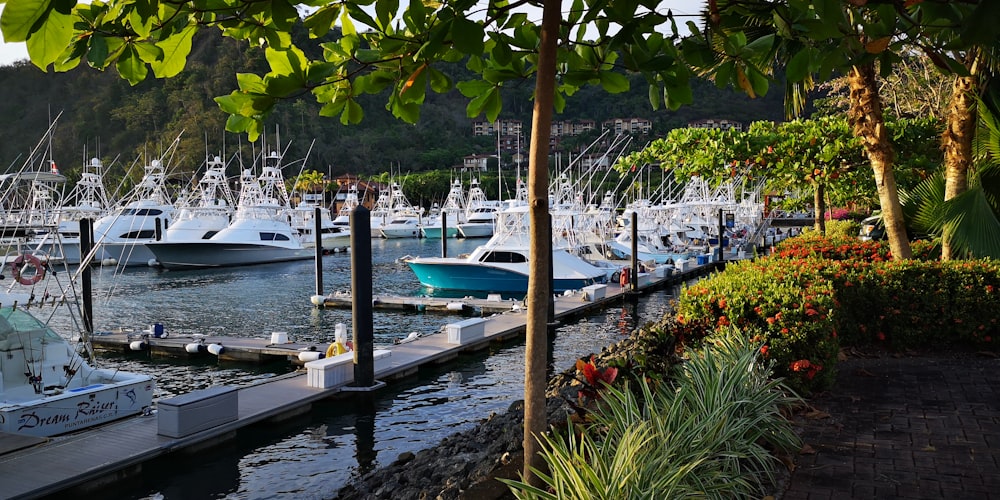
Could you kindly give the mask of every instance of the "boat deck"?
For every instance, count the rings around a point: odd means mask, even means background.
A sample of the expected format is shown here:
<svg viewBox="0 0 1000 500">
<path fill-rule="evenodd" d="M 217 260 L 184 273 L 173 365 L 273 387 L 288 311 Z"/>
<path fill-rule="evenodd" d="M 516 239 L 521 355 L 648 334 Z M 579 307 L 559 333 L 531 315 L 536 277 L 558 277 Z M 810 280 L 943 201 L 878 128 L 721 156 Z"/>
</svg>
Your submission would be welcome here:
<svg viewBox="0 0 1000 500">
<path fill-rule="evenodd" d="M 196 451 L 235 437 L 237 430 L 258 423 L 281 419 L 309 411 L 313 402 L 339 394 L 349 397 L 351 393 L 342 386 L 322 389 L 307 386 L 307 371 L 300 370 L 248 386 L 239 387 L 236 392 L 237 416 L 234 420 L 179 438 L 159 434 L 162 408 L 147 416 L 133 417 L 76 433 L 17 444 L 14 437 L 0 435 L 0 498 L 35 498 L 69 490 L 90 491 L 139 470 L 144 462 L 177 451 Z M 413 375 L 423 365 L 444 363 L 456 357 L 462 352 L 486 348 L 493 342 L 523 335 L 527 316 L 524 309 L 485 317 L 484 336 L 474 341 L 461 344 L 449 343 L 446 334 L 432 334 L 390 347 L 391 354 L 375 371 L 376 380 L 389 381 Z M 564 319 L 608 306 L 621 300 L 628 291 L 613 283 L 607 286 L 604 297 L 591 297 L 581 293 L 558 297 L 554 302 L 556 319 Z M 241 339 L 204 336 L 204 343 L 221 342 L 227 352 L 247 351 L 247 356 L 289 356 L 305 346 L 297 344 L 272 345 L 269 339 Z M 657 279 L 641 280 L 640 292 L 649 291 L 682 282 L 717 269 L 718 265 L 713 263 Z M 191 339 L 167 337 L 147 340 L 153 345 L 190 343 Z"/>
</svg>

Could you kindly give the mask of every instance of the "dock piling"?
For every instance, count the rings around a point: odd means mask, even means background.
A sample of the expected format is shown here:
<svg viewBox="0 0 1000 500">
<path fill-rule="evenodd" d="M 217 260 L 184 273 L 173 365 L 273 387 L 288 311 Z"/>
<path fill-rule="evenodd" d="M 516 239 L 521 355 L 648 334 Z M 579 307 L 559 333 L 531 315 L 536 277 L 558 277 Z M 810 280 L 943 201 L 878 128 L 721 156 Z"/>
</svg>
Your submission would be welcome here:
<svg viewBox="0 0 1000 500">
<path fill-rule="evenodd" d="M 441 214 L 441 254 L 442 258 L 447 258 L 447 212 L 442 210 L 440 216 Z"/>
<path fill-rule="evenodd" d="M 370 212 L 365 206 L 359 206 L 351 212 L 350 218 L 351 232 L 352 296 L 355 375 L 355 385 L 362 388 L 375 386 L 374 369 L 374 344 L 373 321 L 372 256 L 371 243 Z"/>
<path fill-rule="evenodd" d="M 81 275 L 81 292 L 83 305 L 82 318 L 84 330 L 88 335 L 92 335 L 94 331 L 93 314 L 92 285 L 90 262 L 86 259 L 93 247 L 93 239 L 92 220 L 89 218 L 84 218 L 79 221 L 80 237 Z"/>
<path fill-rule="evenodd" d="M 323 247 L 322 244 L 322 212 L 321 208 L 317 206 L 314 210 L 314 229 L 316 249 L 315 256 L 315 279 L 316 295 L 323 295 L 324 293 L 322 266 Z"/>
</svg>

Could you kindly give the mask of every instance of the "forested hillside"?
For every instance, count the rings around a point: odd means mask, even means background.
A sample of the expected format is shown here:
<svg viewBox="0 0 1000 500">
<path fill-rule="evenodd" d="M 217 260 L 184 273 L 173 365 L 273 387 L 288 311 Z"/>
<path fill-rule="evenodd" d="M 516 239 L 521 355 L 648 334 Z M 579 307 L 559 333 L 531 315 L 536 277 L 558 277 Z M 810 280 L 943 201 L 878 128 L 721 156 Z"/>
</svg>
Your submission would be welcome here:
<svg viewBox="0 0 1000 500">
<path fill-rule="evenodd" d="M 62 170 L 74 179 L 86 157 L 101 156 L 110 167 L 109 182 L 119 177 L 131 166 L 159 156 L 182 130 L 182 141 L 170 165 L 175 172 L 191 172 L 202 166 L 206 154 L 225 154 L 230 159 L 242 145 L 244 162 L 250 163 L 253 149 L 239 136 L 223 132 L 226 118 L 212 99 L 236 89 L 236 72 L 263 72 L 266 67 L 262 51 L 241 45 L 212 31 L 199 34 L 185 72 L 169 80 L 149 79 L 133 88 L 112 70 L 102 73 L 84 66 L 67 73 L 44 73 L 26 61 L 0 68 L 0 88 L 4 97 L 0 104 L 0 160 L 17 168 L 45 131 L 51 118 L 62 112 L 52 142 L 53 156 Z M 285 160 L 303 159 L 312 144 L 306 167 L 335 175 L 346 173 L 372 174 L 393 169 L 403 172 L 445 168 L 460 164 L 463 155 L 495 152 L 495 137 L 472 137 L 472 119 L 465 117 L 466 99 L 455 90 L 443 96 L 429 92 L 420 123 L 414 127 L 396 120 L 385 109 L 385 96 L 370 96 L 365 104 L 365 121 L 360 125 L 342 126 L 337 118 L 321 118 L 311 94 L 284 104 L 269 118 L 268 142 L 273 145 L 277 128 L 283 147 L 290 146 Z M 751 100 L 740 93 L 717 89 L 711 83 L 695 83 L 695 104 L 674 112 L 650 109 L 645 82 L 636 77 L 628 94 L 610 95 L 598 87 L 588 87 L 569 99 L 564 114 L 554 116 L 556 120 L 591 119 L 597 121 L 618 117 L 643 117 L 653 120 L 655 136 L 694 120 L 710 118 L 748 122 L 756 120 L 782 120 L 781 92 L 773 91 L 766 97 Z M 532 81 L 509 90 L 501 118 L 520 119 L 530 129 Z M 462 78 L 465 68 L 458 64 L 446 69 L 456 81 Z M 581 138 L 576 145 L 566 142 L 569 148 L 585 146 L 589 138 Z"/>
</svg>

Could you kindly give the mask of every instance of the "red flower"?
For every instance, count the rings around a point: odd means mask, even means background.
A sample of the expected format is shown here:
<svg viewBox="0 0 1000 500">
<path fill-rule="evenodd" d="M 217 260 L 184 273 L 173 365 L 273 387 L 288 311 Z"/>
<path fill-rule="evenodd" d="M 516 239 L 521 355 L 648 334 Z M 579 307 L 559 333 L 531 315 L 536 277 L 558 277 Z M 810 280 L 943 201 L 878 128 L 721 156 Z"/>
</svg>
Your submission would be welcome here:
<svg viewBox="0 0 1000 500">
<path fill-rule="evenodd" d="M 765 356 L 765 358 L 768 354 L 769 347 L 767 345 L 763 345 L 760 349 L 761 354 Z"/>
<path fill-rule="evenodd" d="M 811 364 L 808 359 L 802 359 L 794 361 L 790 364 L 790 369 L 795 372 L 806 370 L 810 368 Z"/>
</svg>

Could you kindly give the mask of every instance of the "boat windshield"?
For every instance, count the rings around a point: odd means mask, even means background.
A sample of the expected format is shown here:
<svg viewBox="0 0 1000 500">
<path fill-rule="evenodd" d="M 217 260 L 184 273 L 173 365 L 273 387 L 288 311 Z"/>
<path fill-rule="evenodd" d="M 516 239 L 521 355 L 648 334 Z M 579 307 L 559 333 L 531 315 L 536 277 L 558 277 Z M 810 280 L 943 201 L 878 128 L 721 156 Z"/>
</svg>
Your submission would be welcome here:
<svg viewBox="0 0 1000 500">
<path fill-rule="evenodd" d="M 15 340 L 20 340 L 20 337 L 29 334 L 55 340 L 62 340 L 62 338 L 43 323 L 29 313 L 19 308 L 9 307 L 0 307 L 0 341 Z"/>
</svg>

